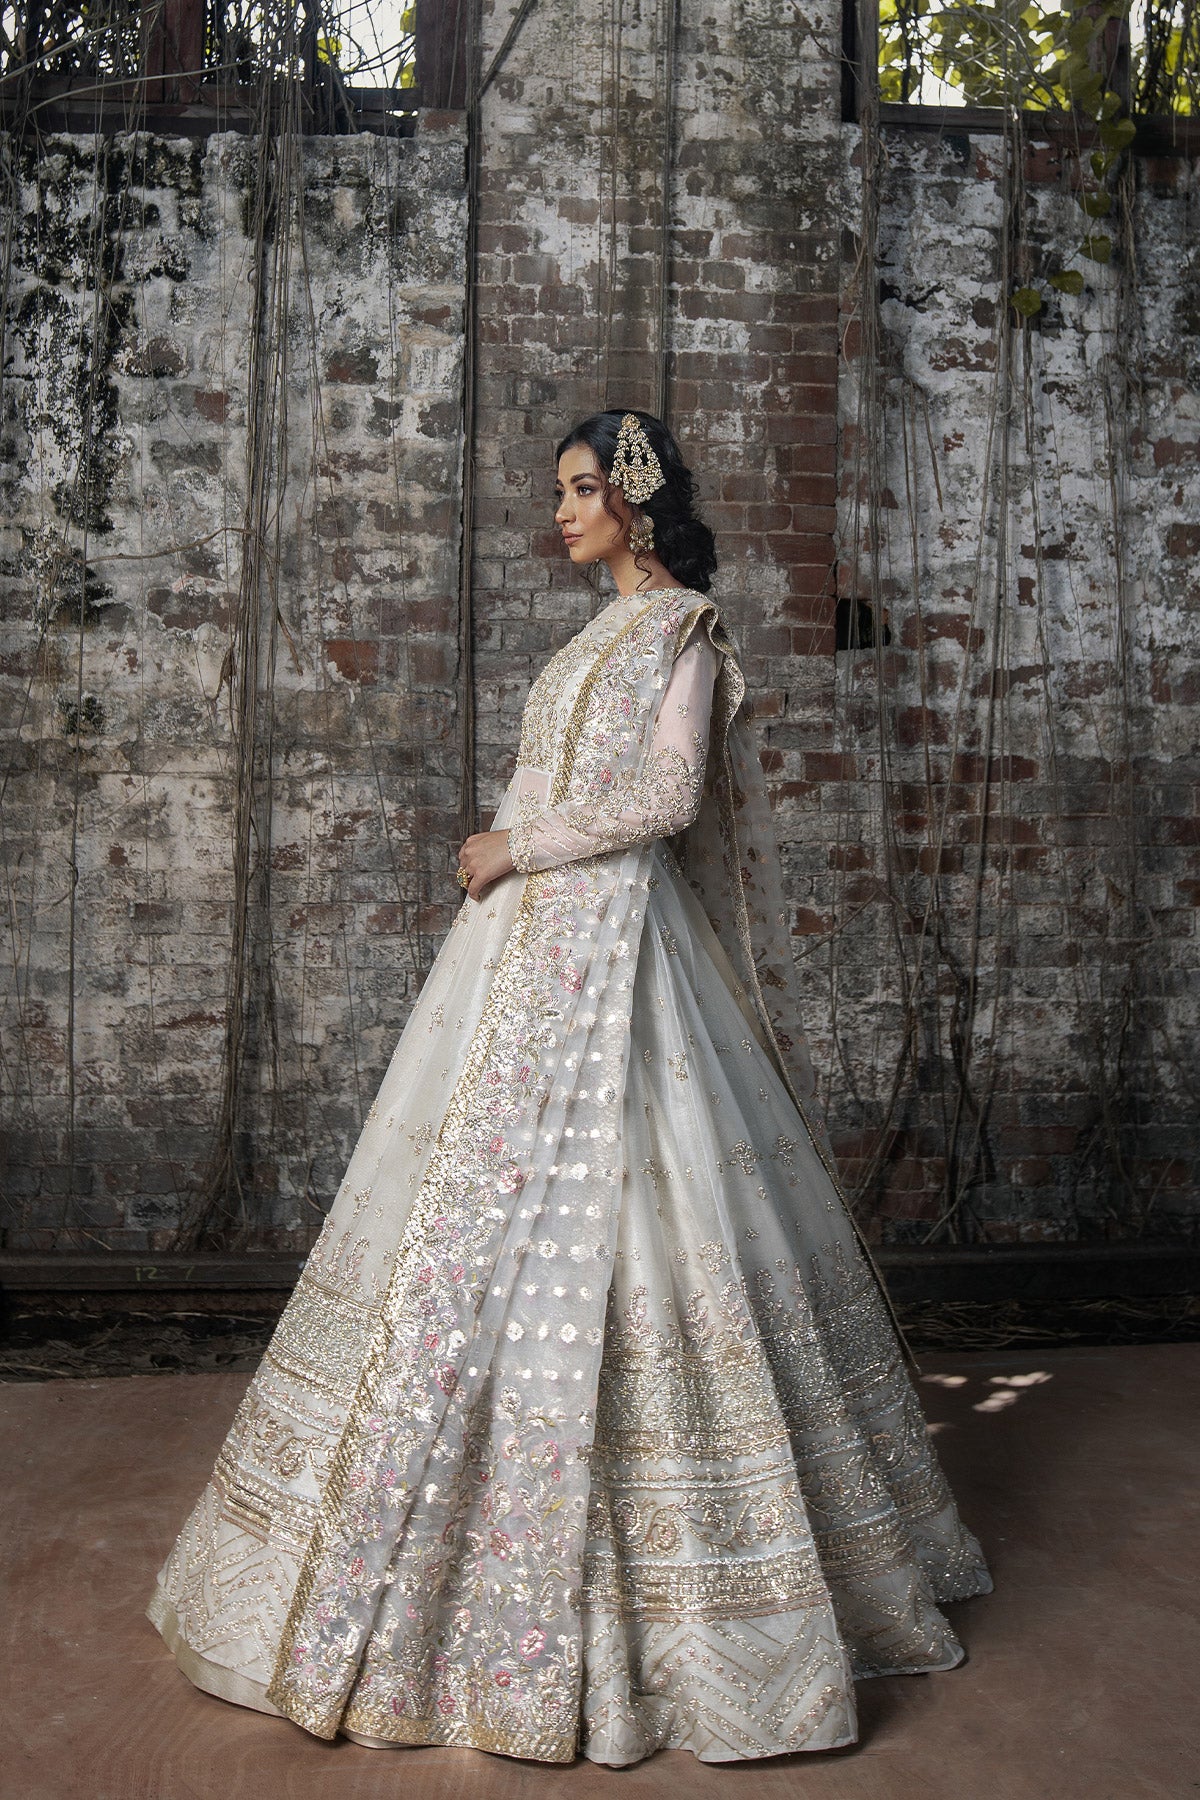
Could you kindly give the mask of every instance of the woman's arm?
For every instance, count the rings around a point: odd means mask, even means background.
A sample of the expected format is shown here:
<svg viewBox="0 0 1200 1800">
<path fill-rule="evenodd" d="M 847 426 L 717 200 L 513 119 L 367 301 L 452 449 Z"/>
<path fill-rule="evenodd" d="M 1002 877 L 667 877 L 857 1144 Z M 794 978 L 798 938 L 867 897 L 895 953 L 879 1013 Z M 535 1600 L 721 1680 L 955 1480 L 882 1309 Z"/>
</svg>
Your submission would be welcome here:
<svg viewBox="0 0 1200 1800">
<path fill-rule="evenodd" d="M 529 805 L 508 831 L 509 852 L 515 870 L 530 873 L 675 833 L 696 819 L 701 800 L 718 654 L 703 631 L 699 631 L 676 657 L 653 731 L 651 749 L 644 769 L 616 790 L 562 803 L 554 808 Z"/>
</svg>

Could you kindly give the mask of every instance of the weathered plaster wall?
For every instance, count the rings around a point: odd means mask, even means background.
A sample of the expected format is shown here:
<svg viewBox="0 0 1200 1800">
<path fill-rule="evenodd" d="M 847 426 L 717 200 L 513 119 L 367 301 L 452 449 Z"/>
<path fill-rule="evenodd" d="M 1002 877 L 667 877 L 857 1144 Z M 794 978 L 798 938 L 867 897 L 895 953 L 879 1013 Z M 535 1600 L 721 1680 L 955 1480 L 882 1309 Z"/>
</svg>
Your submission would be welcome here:
<svg viewBox="0 0 1200 1800">
<path fill-rule="evenodd" d="M 770 777 L 809 1026 L 846 1172 L 869 1228 L 889 1238 L 1120 1235 L 1186 1227 L 1193 1216 L 1196 842 L 1193 648 L 1197 502 L 1195 197 L 1185 165 L 1143 170 L 1133 231 L 1139 278 L 1050 309 L 1009 386 L 997 391 L 1001 188 L 990 139 L 942 143 L 889 132 L 878 245 L 882 324 L 879 411 L 861 414 L 857 132 L 839 118 L 840 9 L 833 0 L 681 0 L 668 109 L 666 3 L 555 1 L 529 14 L 484 102 L 481 148 L 473 592 L 478 823 L 485 824 L 511 770 L 529 678 L 597 604 L 567 564 L 552 525 L 553 444 L 576 418 L 600 405 L 651 404 L 665 359 L 666 409 L 695 467 L 723 561 L 716 587 L 744 653 Z M 103 1242 L 160 1246 L 213 1135 L 232 883 L 228 647 L 237 616 L 246 468 L 250 163 L 238 139 L 165 146 L 108 185 L 133 196 L 108 233 L 122 248 L 111 278 L 88 268 L 89 143 L 55 150 L 74 163 L 29 202 L 14 305 L 3 650 L 16 762 L 5 852 L 17 888 L 11 1185 L 23 1233 L 72 1221 Z M 270 891 L 256 902 L 263 969 L 255 1027 L 253 1241 L 307 1240 L 452 910 L 458 793 L 455 639 L 464 207 L 461 128 L 428 120 L 414 143 L 344 140 L 307 146 L 299 179 L 308 255 L 291 270 L 287 447 L 272 705 Z M 76 1202 L 67 1197 L 65 898 L 77 824 Z M 833 650 L 837 591 L 881 596 L 894 634 L 882 659 Z M 107 334 L 100 404 L 81 410 L 77 325 L 100 296 Z M 1036 256 L 1067 228 L 1057 172 L 1032 166 L 1028 234 Z M 85 502 L 112 522 L 82 535 L 71 472 L 87 437 L 102 484 Z M 484 67 L 508 30 L 512 8 L 484 3 Z M 669 113 L 671 173 L 664 220 L 662 172 Z M 81 645 L 85 707 L 71 714 Z"/>
<path fill-rule="evenodd" d="M 1194 674 L 1166 688 L 1134 641 L 1183 643 L 1193 495 L 1177 478 L 1196 469 L 1185 387 L 1196 346 L 1191 188 L 1185 164 L 1142 171 L 1132 235 L 1140 260 L 1136 285 L 1112 275 L 1029 332 L 1031 452 L 1024 448 L 1024 367 L 996 398 L 1002 197 L 992 138 L 934 148 L 904 130 L 887 133 L 879 234 L 883 393 L 871 469 L 859 433 L 855 129 L 839 122 L 837 6 L 704 5 L 683 4 L 677 52 L 665 345 L 668 413 L 696 466 L 724 560 L 717 587 L 742 642 L 764 737 L 811 1033 L 846 1174 L 872 1227 L 890 1239 L 1070 1237 L 1188 1229 L 1194 1215 L 1196 1141 L 1185 1048 L 1193 1030 L 1191 788 L 1166 767 L 1190 741 Z M 650 403 L 658 336 L 659 170 L 664 113 L 659 8 L 631 8 L 618 47 L 606 10 L 564 5 L 533 14 L 492 92 L 485 123 L 482 225 L 480 499 L 475 552 L 484 795 L 508 775 L 528 675 L 585 612 L 552 533 L 538 527 L 556 434 L 598 404 Z M 1035 263 L 1079 228 L 1065 180 L 1041 152 L 1031 160 L 1028 234 Z M 884 661 L 834 652 L 834 600 L 880 586 L 894 634 Z M 1119 293 L 1134 287 L 1140 402 L 1157 414 L 1153 448 L 1113 362 L 1135 350 Z M 877 493 L 879 561 L 857 560 Z M 600 103 L 620 55 L 622 106 Z M 840 346 L 848 353 L 840 403 L 833 393 Z M 494 49 L 509 15 L 497 7 L 488 31 Z"/>
<path fill-rule="evenodd" d="M 848 1174 L 869 1179 L 888 1234 L 920 1238 L 949 1214 L 966 1237 L 1033 1239 L 1170 1233 L 1195 1227 L 1198 1162 L 1194 1062 L 1200 977 L 1195 936 L 1200 755 L 1200 259 L 1200 171 L 1185 160 L 1137 161 L 1118 261 L 1092 266 L 1081 297 L 1054 296 L 1035 324 L 1011 334 L 1005 368 L 1001 237 L 1010 200 L 1001 138 L 947 136 L 887 129 L 878 195 L 879 403 L 869 400 L 861 307 L 848 243 L 841 488 L 843 591 L 881 596 L 893 639 L 883 652 L 840 655 L 836 739 L 844 785 L 823 788 L 813 827 L 835 841 L 814 892 L 818 954 L 839 1019 L 832 1109 Z M 1082 227 L 1070 170 L 1046 145 L 1030 146 L 1022 170 L 1026 198 L 1013 243 L 1034 278 L 1067 261 Z M 848 224 L 861 203 L 862 140 L 846 128 Z M 894 1105 L 889 1086 L 908 1031 L 914 1059 Z"/>
<path fill-rule="evenodd" d="M 159 1247 L 205 1168 L 217 1119 L 234 901 L 235 788 L 239 766 L 256 771 L 246 1012 L 251 1052 L 242 1116 L 250 1219 L 258 1242 L 307 1243 L 453 907 L 447 872 L 460 792 L 454 659 L 460 501 L 464 168 L 462 121 L 429 120 L 415 139 L 312 141 L 272 178 L 283 205 L 264 245 L 255 240 L 254 208 L 262 177 L 253 140 L 57 139 L 21 159 L 6 342 L 0 647 L 6 744 L 3 849 L 12 935 L 4 985 L 5 1195 L 11 1247 L 49 1243 L 65 1224 L 78 1244 Z M 259 700 L 243 754 L 231 725 L 247 524 L 262 537 Z M 249 386 L 255 264 L 266 272 L 261 392 Z M 68 1031 L 73 1029 L 74 1095 L 68 1092 Z M 261 484 L 261 518 L 246 509 Z"/>
</svg>

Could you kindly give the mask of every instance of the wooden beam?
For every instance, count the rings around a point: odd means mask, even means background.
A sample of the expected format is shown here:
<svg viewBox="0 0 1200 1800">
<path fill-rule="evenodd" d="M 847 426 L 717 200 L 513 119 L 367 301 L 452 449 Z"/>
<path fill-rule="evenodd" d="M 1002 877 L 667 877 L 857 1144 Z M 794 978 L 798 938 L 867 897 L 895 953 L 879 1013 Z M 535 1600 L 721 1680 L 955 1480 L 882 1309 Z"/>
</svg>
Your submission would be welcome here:
<svg viewBox="0 0 1200 1800">
<path fill-rule="evenodd" d="M 894 1298 L 903 1302 L 926 1300 L 1084 1299 L 1108 1296 L 1141 1297 L 1200 1292 L 1200 1249 L 1188 1244 L 1038 1245 L 883 1247 L 875 1252 Z M 183 1294 L 222 1291 L 274 1291 L 284 1294 L 294 1286 L 306 1258 L 298 1253 L 263 1253 L 138 1256 L 125 1253 L 67 1254 L 9 1252 L 0 1254 L 0 1290 L 8 1300 L 40 1294 Z"/>
<path fill-rule="evenodd" d="M 1003 133 L 1008 127 L 1003 109 L 973 106 L 930 106 L 914 104 L 882 103 L 879 108 L 880 125 L 916 130 L 935 131 L 944 136 Z M 1133 153 L 1155 156 L 1192 156 L 1200 152 L 1200 118 L 1183 115 L 1154 115 L 1133 118 L 1137 134 L 1130 148 Z M 1029 109 L 1021 114 L 1022 128 L 1026 139 L 1059 143 L 1071 149 L 1086 150 L 1100 142 L 1096 123 L 1065 113 Z"/>
<path fill-rule="evenodd" d="M 461 110 L 467 105 L 468 47 L 467 25 L 471 0 L 415 0 L 416 83 L 425 106 L 435 110 Z"/>
<path fill-rule="evenodd" d="M 186 104 L 196 99 L 204 73 L 205 51 L 205 0 L 156 0 L 144 13 L 146 36 L 144 69 L 146 104 L 151 105 L 174 102 Z"/>
</svg>

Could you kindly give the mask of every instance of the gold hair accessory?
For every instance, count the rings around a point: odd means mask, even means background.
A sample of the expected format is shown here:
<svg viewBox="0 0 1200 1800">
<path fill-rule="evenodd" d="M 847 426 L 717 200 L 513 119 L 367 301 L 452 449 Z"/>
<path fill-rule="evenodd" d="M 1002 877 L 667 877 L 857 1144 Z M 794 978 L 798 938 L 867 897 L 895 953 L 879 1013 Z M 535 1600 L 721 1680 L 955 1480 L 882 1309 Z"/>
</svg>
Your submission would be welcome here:
<svg viewBox="0 0 1200 1800">
<path fill-rule="evenodd" d="M 641 515 L 632 522 L 628 534 L 629 547 L 635 556 L 651 551 L 654 545 L 654 522 L 646 515 Z"/>
<path fill-rule="evenodd" d="M 609 478 L 612 484 L 620 488 L 628 501 L 639 506 L 666 481 L 660 463 L 638 418 L 631 412 L 624 416 L 618 435 L 617 448 Z"/>
<path fill-rule="evenodd" d="M 457 871 L 456 877 L 459 887 L 465 890 L 469 887 L 471 877 L 469 873 L 466 869 L 460 868 Z"/>
</svg>

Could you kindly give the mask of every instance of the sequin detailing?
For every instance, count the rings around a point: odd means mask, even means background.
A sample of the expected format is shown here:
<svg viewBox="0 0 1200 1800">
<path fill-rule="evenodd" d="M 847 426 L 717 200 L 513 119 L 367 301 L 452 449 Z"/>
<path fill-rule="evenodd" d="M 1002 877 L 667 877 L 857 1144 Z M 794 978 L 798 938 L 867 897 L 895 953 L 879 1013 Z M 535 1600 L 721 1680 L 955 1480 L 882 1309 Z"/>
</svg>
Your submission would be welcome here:
<svg viewBox="0 0 1200 1800">
<path fill-rule="evenodd" d="M 987 1573 L 945 1490 L 880 1292 L 837 1194 L 819 1133 L 802 1119 L 789 1084 L 799 1068 L 777 933 L 757 872 L 760 787 L 738 710 L 740 675 L 712 604 L 677 590 L 606 608 L 538 677 L 522 727 L 522 774 L 496 818 L 547 865 L 503 878 L 484 909 L 466 901 L 402 1036 L 328 1219 L 193 1515 L 165 1565 L 151 1613 L 194 1680 L 330 1737 L 340 1729 L 366 1742 L 468 1744 L 544 1760 L 628 1762 L 665 1743 L 704 1755 L 757 1755 L 850 1741 L 854 1670 L 945 1667 L 960 1654 L 936 1600 L 984 1588 Z"/>
</svg>

